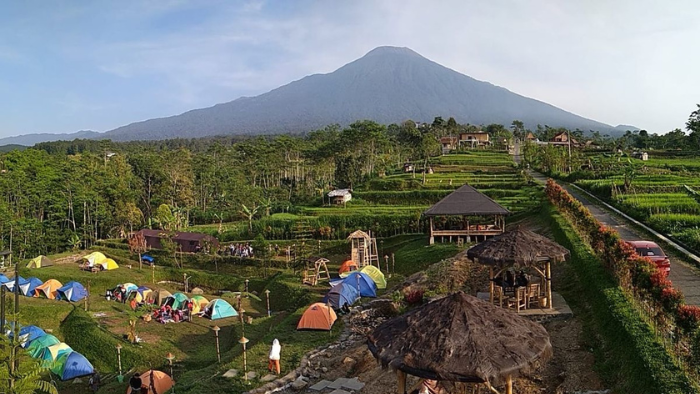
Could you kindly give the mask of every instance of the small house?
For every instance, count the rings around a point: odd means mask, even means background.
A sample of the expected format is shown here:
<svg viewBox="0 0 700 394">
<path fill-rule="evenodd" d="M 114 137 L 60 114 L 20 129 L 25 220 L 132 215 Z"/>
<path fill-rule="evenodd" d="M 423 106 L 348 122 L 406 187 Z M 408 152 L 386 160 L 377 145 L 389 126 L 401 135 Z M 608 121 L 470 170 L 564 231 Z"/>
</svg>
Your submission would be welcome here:
<svg viewBox="0 0 700 394">
<path fill-rule="evenodd" d="M 529 131 L 526 136 L 525 139 L 526 141 L 530 141 L 532 142 L 537 141 L 537 139 L 535 135 L 530 131 Z"/>
<path fill-rule="evenodd" d="M 442 153 L 445 154 L 449 153 L 452 150 L 456 149 L 458 144 L 458 138 L 456 137 L 443 137 L 439 139 L 442 147 Z"/>
<path fill-rule="evenodd" d="M 570 143 L 572 146 L 578 145 L 578 141 L 572 137 L 570 141 L 569 140 L 569 132 L 565 131 L 556 134 L 549 142 L 550 145 L 567 145 L 567 147 Z"/>
<path fill-rule="evenodd" d="M 646 152 L 635 152 L 631 155 L 635 158 L 645 161 L 649 160 L 648 153 Z"/>
<path fill-rule="evenodd" d="M 414 171 L 414 165 L 411 163 L 406 163 L 403 165 L 403 169 L 404 173 L 409 173 Z"/>
<path fill-rule="evenodd" d="M 328 193 L 329 200 L 331 204 L 340 205 L 344 205 L 352 199 L 352 193 L 351 189 L 336 189 Z"/>
<path fill-rule="evenodd" d="M 144 229 L 137 232 L 136 234 L 142 234 L 146 242 L 146 246 L 150 249 L 163 249 L 161 242 L 162 239 L 169 238 L 178 245 L 178 251 L 185 252 L 198 252 L 204 250 L 208 243 L 213 250 L 217 250 L 219 246 L 218 240 L 214 237 L 206 234 L 190 232 L 176 232 L 170 238 L 167 232 L 160 230 Z"/>
<path fill-rule="evenodd" d="M 491 145 L 490 137 L 488 133 L 481 131 L 474 132 L 464 132 L 460 133 L 459 138 L 459 145 L 466 145 L 471 148 L 489 146 Z"/>
</svg>

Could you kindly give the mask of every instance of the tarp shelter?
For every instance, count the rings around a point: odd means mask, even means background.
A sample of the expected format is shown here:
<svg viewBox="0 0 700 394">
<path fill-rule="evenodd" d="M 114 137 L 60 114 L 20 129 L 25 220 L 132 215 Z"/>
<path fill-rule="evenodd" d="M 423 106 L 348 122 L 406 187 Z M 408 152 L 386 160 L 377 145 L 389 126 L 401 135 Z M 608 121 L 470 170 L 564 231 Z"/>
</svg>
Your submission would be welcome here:
<svg viewBox="0 0 700 394">
<path fill-rule="evenodd" d="M 324 298 L 323 301 L 324 303 L 329 302 L 331 306 L 337 309 L 342 308 L 346 303 L 349 307 L 360 298 L 360 294 L 355 286 L 351 286 L 345 283 L 340 283 L 332 288 Z"/>
<path fill-rule="evenodd" d="M 178 292 L 170 296 L 165 299 L 164 304 L 170 306 L 172 309 L 177 310 L 185 308 L 187 301 L 189 301 L 189 297 L 183 293 Z"/>
<path fill-rule="evenodd" d="M 30 297 L 34 295 L 34 292 L 37 287 L 43 284 L 43 281 L 35 277 L 30 277 L 23 283 L 19 285 L 20 291 L 22 295 Z"/>
<path fill-rule="evenodd" d="M 357 264 L 354 261 L 350 260 L 345 260 L 341 265 L 339 269 L 339 274 L 347 273 L 348 272 L 355 271 L 359 269 Z"/>
<path fill-rule="evenodd" d="M 11 280 L 4 275 L 5 274 L 0 274 L 0 284 L 2 284 L 6 283 Z"/>
<path fill-rule="evenodd" d="M 342 282 L 343 283 L 356 288 L 362 297 L 377 297 L 376 293 L 377 287 L 375 283 L 370 276 L 364 273 L 360 272 L 353 272 L 345 278 Z"/>
<path fill-rule="evenodd" d="M 72 352 L 63 354 L 54 362 L 54 367 L 50 369 L 64 381 L 87 375 L 94 373 L 94 369 L 91 363 L 80 353 L 74 351 Z"/>
<path fill-rule="evenodd" d="M 85 289 L 83 285 L 75 281 L 70 281 L 57 290 L 59 295 L 60 299 L 72 302 L 76 302 L 81 300 L 88 296 L 87 290 Z"/>
<path fill-rule="evenodd" d="M 45 331 L 39 327 L 34 325 L 22 326 L 19 331 L 19 335 L 20 343 L 22 347 L 26 347 L 34 340 L 45 335 L 46 335 Z M 12 335 L 9 336 L 12 337 Z"/>
<path fill-rule="evenodd" d="M 322 330 L 329 331 L 338 317 L 333 309 L 322 303 L 314 303 L 304 312 L 297 326 L 297 330 Z"/>
<path fill-rule="evenodd" d="M 200 295 L 196 295 L 191 298 L 193 305 L 192 313 L 198 313 L 210 302 L 206 298 Z"/>
<path fill-rule="evenodd" d="M 146 262 L 153 263 L 155 259 L 152 256 L 148 255 L 142 255 L 141 258 L 141 260 Z"/>
<path fill-rule="evenodd" d="M 73 351 L 71 347 L 65 343 L 61 342 L 61 343 L 56 344 L 45 348 L 39 358 L 45 362 L 44 365 L 49 366 L 55 361 L 62 355 Z"/>
<path fill-rule="evenodd" d="M 88 262 L 90 266 L 94 266 L 102 264 L 107 258 L 103 253 L 99 252 L 93 252 L 83 257 L 82 260 Z"/>
<path fill-rule="evenodd" d="M 150 370 L 140 375 L 141 380 L 144 387 L 148 387 L 148 391 L 144 393 L 150 394 L 161 394 L 165 393 L 173 387 L 174 383 L 171 377 L 165 373 L 160 371 L 154 370 Z M 132 394 L 131 388 L 128 388 L 126 394 Z M 132 393 L 135 394 L 141 394 L 145 392 L 143 390 L 139 393 Z M 150 387 L 152 382 L 153 388 L 155 391 Z"/>
<path fill-rule="evenodd" d="M 102 270 L 113 270 L 119 268 L 118 264 L 112 259 L 108 258 L 101 263 L 99 265 Z"/>
<path fill-rule="evenodd" d="M 381 270 L 374 266 L 369 265 L 364 267 L 359 271 L 368 275 L 375 283 L 378 289 L 385 289 L 387 286 L 387 282 L 384 275 Z"/>
<path fill-rule="evenodd" d="M 57 280 L 53 279 L 49 279 L 41 285 L 37 286 L 35 289 L 35 297 L 44 297 L 50 299 L 56 299 L 58 294 L 57 290 L 62 287 L 62 283 Z"/>
<path fill-rule="evenodd" d="M 2 285 L 10 292 L 14 292 L 15 278 L 10 278 L 7 282 Z M 20 286 L 25 283 L 26 283 L 26 279 L 22 278 L 24 277 L 19 276 L 18 278 L 17 276 L 19 286 Z"/>
<path fill-rule="evenodd" d="M 51 266 L 53 265 L 53 261 L 47 257 L 42 255 L 40 255 L 35 258 L 30 260 L 26 267 L 29 268 L 39 268 Z"/>
<path fill-rule="evenodd" d="M 40 356 L 45 348 L 60 343 L 60 341 L 54 336 L 50 334 L 46 334 L 40 337 L 39 337 L 34 340 L 27 346 L 27 350 L 29 354 L 32 358 L 36 358 Z"/>
<path fill-rule="evenodd" d="M 204 309 L 205 311 L 205 316 L 213 320 L 221 319 L 225 318 L 238 316 L 238 312 L 226 301 L 222 299 L 216 299 L 209 302 Z"/>
</svg>

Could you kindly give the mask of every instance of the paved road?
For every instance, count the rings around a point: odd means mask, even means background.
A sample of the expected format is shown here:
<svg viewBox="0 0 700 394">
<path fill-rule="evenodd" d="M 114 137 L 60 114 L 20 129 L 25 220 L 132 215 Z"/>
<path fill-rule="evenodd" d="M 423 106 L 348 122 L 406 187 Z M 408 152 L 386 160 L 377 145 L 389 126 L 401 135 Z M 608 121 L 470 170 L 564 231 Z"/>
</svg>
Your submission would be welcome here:
<svg viewBox="0 0 700 394">
<path fill-rule="evenodd" d="M 643 233 L 634 227 L 625 219 L 593 203 L 592 198 L 578 190 L 566 184 L 560 183 L 567 191 L 589 209 L 593 216 L 603 224 L 616 230 L 624 240 L 650 240 L 659 243 L 666 252 L 669 253 L 670 246 L 664 244 L 656 239 L 651 239 Z M 682 291 L 685 296 L 686 303 L 693 305 L 700 305 L 700 269 L 673 256 L 670 256 L 671 264 L 671 268 L 669 279 L 673 282 L 674 286 Z M 516 141 L 514 152 L 514 159 L 516 163 L 520 163 L 520 146 Z M 545 183 L 548 178 L 538 173 L 530 172 L 537 182 Z"/>
</svg>

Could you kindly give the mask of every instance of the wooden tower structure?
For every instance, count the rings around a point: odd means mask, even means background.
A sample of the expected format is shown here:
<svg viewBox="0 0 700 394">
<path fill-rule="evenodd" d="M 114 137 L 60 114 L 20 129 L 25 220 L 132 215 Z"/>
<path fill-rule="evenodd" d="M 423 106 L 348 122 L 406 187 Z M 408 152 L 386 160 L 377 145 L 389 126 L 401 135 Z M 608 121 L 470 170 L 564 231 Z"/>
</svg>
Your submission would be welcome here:
<svg viewBox="0 0 700 394">
<path fill-rule="evenodd" d="M 379 268 L 378 248 L 377 250 L 376 238 L 371 237 L 371 232 L 368 233 L 358 230 L 349 235 L 347 239 L 351 244 L 351 260 L 357 264 L 359 268 L 369 265 L 375 265 Z"/>
<path fill-rule="evenodd" d="M 312 257 L 307 259 L 305 268 L 303 272 L 303 279 L 302 283 L 307 284 L 312 286 L 316 286 L 320 280 L 330 280 L 330 275 L 327 267 L 328 259 L 321 257 Z"/>
</svg>

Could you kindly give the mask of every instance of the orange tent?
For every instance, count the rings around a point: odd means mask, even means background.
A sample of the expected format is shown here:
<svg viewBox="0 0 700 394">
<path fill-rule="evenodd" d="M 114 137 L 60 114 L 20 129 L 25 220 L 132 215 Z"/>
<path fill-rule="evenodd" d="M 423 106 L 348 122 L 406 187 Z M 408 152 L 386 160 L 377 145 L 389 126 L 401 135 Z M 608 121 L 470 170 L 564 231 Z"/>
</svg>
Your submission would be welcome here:
<svg viewBox="0 0 700 394">
<path fill-rule="evenodd" d="M 337 316 L 334 310 L 323 303 L 314 303 L 305 311 L 300 320 L 297 327 L 297 330 L 325 330 L 330 331 L 337 318 Z"/>
<path fill-rule="evenodd" d="M 345 260 L 341 265 L 339 270 L 339 274 L 346 272 L 354 271 L 359 269 L 357 265 L 354 261 L 350 260 Z"/>
<path fill-rule="evenodd" d="M 149 394 L 162 394 L 168 391 L 173 387 L 174 383 L 171 377 L 165 373 L 160 371 L 154 370 L 150 370 L 140 375 L 142 382 L 143 387 L 147 387 L 149 388 L 147 392 Z M 151 381 L 153 375 L 153 385 L 155 389 L 155 393 L 151 388 Z M 131 394 L 132 392 L 131 388 L 128 388 L 126 394 Z M 143 393 L 143 389 L 140 393 L 133 393 L 138 394 Z"/>
<path fill-rule="evenodd" d="M 62 283 L 54 279 L 49 279 L 41 285 L 36 287 L 34 297 L 44 297 L 50 299 L 54 299 L 58 296 L 57 290 L 63 286 Z"/>
</svg>

